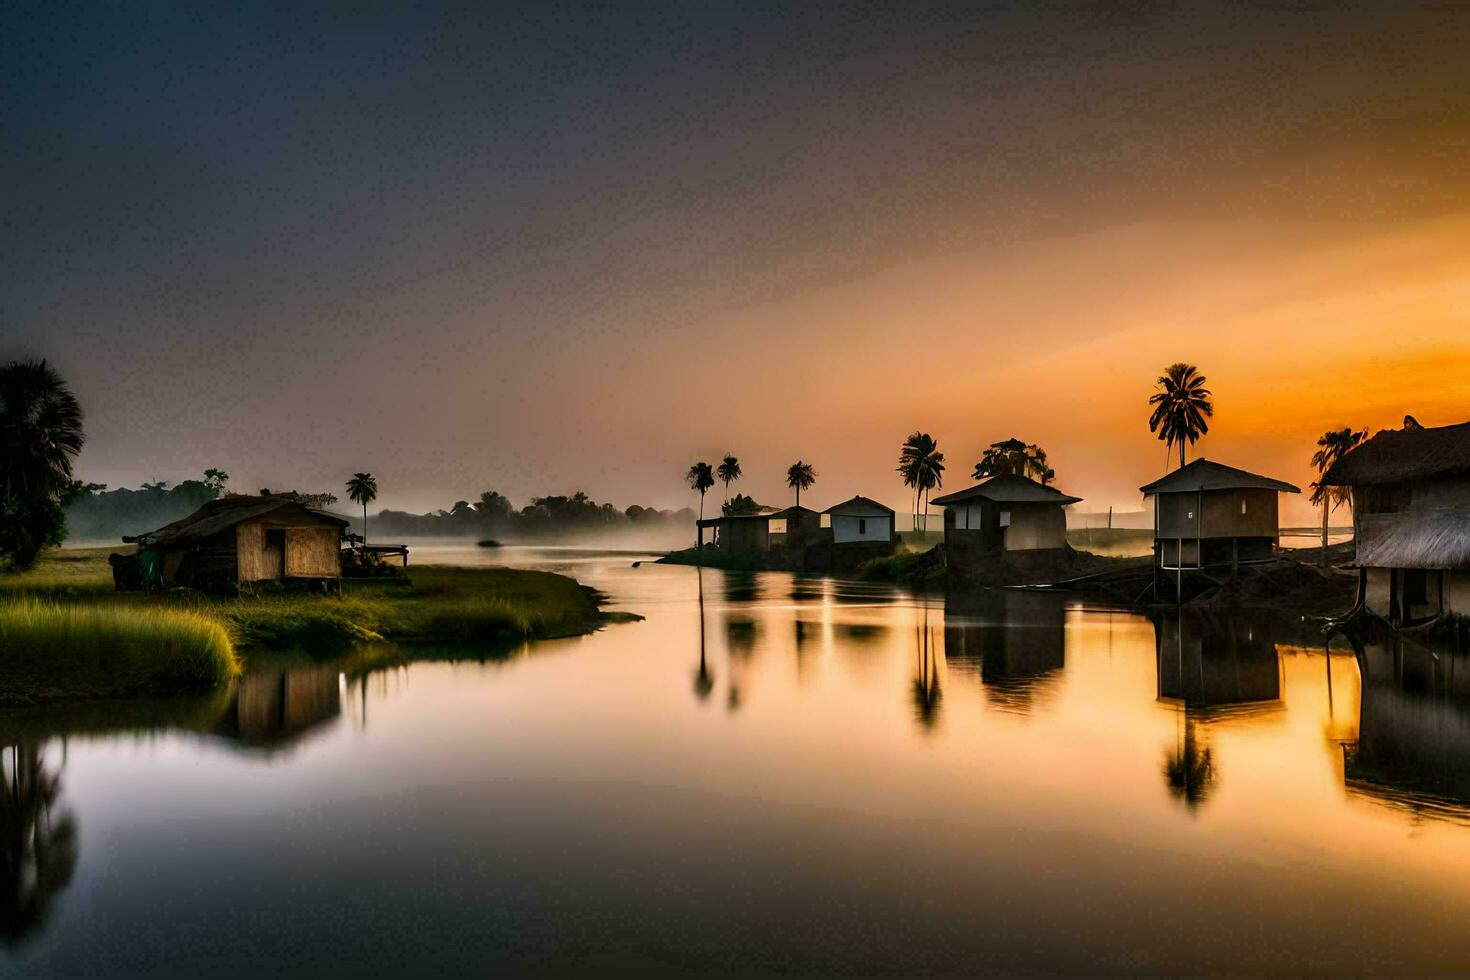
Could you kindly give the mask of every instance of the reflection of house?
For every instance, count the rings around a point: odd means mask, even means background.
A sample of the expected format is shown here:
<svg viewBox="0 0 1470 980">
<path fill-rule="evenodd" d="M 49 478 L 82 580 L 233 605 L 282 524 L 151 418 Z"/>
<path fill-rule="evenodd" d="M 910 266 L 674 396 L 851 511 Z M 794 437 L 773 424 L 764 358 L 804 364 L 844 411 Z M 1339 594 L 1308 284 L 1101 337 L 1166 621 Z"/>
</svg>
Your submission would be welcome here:
<svg viewBox="0 0 1470 980">
<path fill-rule="evenodd" d="M 1299 493 L 1297 486 L 1201 458 L 1139 489 L 1146 495 L 1154 497 L 1156 567 L 1173 571 L 1211 566 L 1225 566 L 1270 559 L 1279 541 L 1278 494 L 1282 492 Z"/>
<path fill-rule="evenodd" d="M 1211 708 L 1277 702 L 1280 697 L 1280 669 L 1277 648 L 1262 624 L 1234 617 L 1215 617 L 1174 614 L 1161 616 L 1155 621 L 1158 689 L 1159 699 L 1179 702 L 1188 708 Z"/>
<path fill-rule="evenodd" d="M 892 544 L 895 534 L 895 511 L 869 498 L 859 495 L 831 507 L 823 512 L 823 524 L 830 528 L 833 545 L 868 543 Z"/>
<path fill-rule="evenodd" d="M 930 503 L 945 508 L 944 521 L 946 559 L 953 565 L 974 563 L 995 557 L 996 553 L 1061 549 L 1067 547 L 1065 506 L 1081 500 L 1018 475 L 1000 475 L 961 491 L 936 498 Z"/>
<path fill-rule="evenodd" d="M 1356 643 L 1361 681 L 1359 739 L 1345 754 L 1345 776 L 1351 787 L 1391 801 L 1417 806 L 1428 805 L 1429 801 L 1412 799 L 1414 794 L 1432 794 L 1470 805 L 1470 656 L 1448 649 L 1431 649 L 1394 634 Z"/>
<path fill-rule="evenodd" d="M 1470 422 L 1452 426 L 1382 431 L 1344 457 L 1324 474 L 1323 485 L 1351 487 L 1358 567 L 1362 570 L 1365 607 L 1396 625 L 1409 625 L 1446 613 L 1470 614 Z"/>
<path fill-rule="evenodd" d="M 209 501 L 191 515 L 149 533 L 123 538 L 139 545 L 138 557 L 147 581 L 165 586 L 231 587 L 260 582 L 337 582 L 340 577 L 340 538 L 348 520 L 307 507 L 288 496 L 263 494 L 258 496 L 233 495 Z"/>
<path fill-rule="evenodd" d="M 310 731 L 337 718 L 341 712 L 339 672 L 330 666 L 269 669 L 246 673 L 239 679 L 233 711 L 227 712 L 216 726 L 216 733 L 251 746 L 273 748 L 295 741 Z"/>
<path fill-rule="evenodd" d="M 993 701 L 1020 708 L 1028 706 L 1036 694 L 1065 663 L 1065 598 L 1054 594 L 1003 590 L 987 590 L 945 596 L 944 655 L 951 672 L 978 674 Z"/>
</svg>

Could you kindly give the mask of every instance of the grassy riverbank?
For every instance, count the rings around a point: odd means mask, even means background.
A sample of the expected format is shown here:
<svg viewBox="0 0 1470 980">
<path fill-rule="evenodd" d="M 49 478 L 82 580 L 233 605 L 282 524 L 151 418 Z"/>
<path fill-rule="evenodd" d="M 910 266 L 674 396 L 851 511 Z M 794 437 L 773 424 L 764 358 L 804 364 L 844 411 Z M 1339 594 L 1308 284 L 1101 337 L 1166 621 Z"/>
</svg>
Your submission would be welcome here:
<svg viewBox="0 0 1470 980">
<path fill-rule="evenodd" d="M 0 703 L 22 703 L 58 697 L 91 698 L 195 690 L 229 676 L 236 650 L 289 649 L 328 654 L 365 641 L 481 645 L 574 635 L 592 631 L 609 618 L 600 611 L 601 595 L 564 576 L 531 570 L 424 566 L 412 570 L 411 582 L 378 580 L 346 581 L 340 597 L 284 592 L 223 598 L 182 590 L 159 593 L 114 593 L 105 548 L 51 551 L 28 573 L 0 576 Z"/>
</svg>

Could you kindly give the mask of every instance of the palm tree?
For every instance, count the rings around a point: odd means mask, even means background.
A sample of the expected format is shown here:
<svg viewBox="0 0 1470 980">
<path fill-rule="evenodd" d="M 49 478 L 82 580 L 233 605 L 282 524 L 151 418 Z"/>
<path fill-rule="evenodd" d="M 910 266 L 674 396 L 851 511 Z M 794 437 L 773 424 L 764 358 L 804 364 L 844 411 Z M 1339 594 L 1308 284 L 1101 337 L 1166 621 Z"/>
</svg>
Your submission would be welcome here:
<svg viewBox="0 0 1470 980">
<path fill-rule="evenodd" d="M 1195 366 L 1181 361 L 1167 367 L 1156 383 L 1162 389 L 1150 397 L 1149 402 L 1154 408 L 1149 420 L 1150 431 L 1155 432 L 1170 450 L 1177 443 L 1181 468 L 1185 465 L 1186 443 L 1192 444 L 1209 431 L 1206 419 L 1213 416 L 1212 392 L 1205 386 L 1206 379 Z"/>
<path fill-rule="evenodd" d="M 740 480 L 742 473 L 740 463 L 734 455 L 726 454 L 716 471 L 716 475 L 725 484 L 725 498 L 729 500 L 729 486 L 731 482 Z"/>
<path fill-rule="evenodd" d="M 703 521 L 703 505 L 706 492 L 713 487 L 715 480 L 713 471 L 709 463 L 701 461 L 692 465 L 686 473 L 686 480 L 691 488 L 700 494 L 700 502 L 699 519 Z"/>
<path fill-rule="evenodd" d="M 1035 444 L 1027 444 L 1017 438 L 1013 437 L 993 444 L 983 452 L 981 460 L 976 463 L 972 478 L 978 480 L 1000 475 L 1017 475 L 1035 480 L 1045 485 L 1055 479 L 1055 472 L 1048 464 L 1046 452 Z"/>
<path fill-rule="evenodd" d="M 43 547 L 61 541 L 65 526 L 62 506 L 73 485 L 73 462 L 84 442 L 81 407 L 57 371 L 43 360 L 9 362 L 0 368 L 0 554 L 17 566 L 29 566 Z"/>
<path fill-rule="evenodd" d="M 923 512 L 927 524 L 927 503 L 921 509 L 920 502 L 931 489 L 942 486 L 942 476 L 944 469 L 944 453 L 937 451 L 937 440 L 927 433 L 915 431 L 905 441 L 902 447 L 897 471 L 901 474 L 905 486 L 915 487 L 914 522 L 915 530 L 919 529 L 919 515 Z"/>
<path fill-rule="evenodd" d="M 811 488 L 817 475 L 811 464 L 807 464 L 799 460 L 787 469 L 787 486 L 796 490 L 796 505 L 800 507 L 800 494 L 802 490 Z"/>
<path fill-rule="evenodd" d="M 375 478 L 369 473 L 363 472 L 358 472 L 345 484 L 350 499 L 362 505 L 364 516 L 364 522 L 363 545 L 367 544 L 367 527 L 368 523 L 367 508 L 368 504 L 377 498 L 378 488 Z"/>
<path fill-rule="evenodd" d="M 1311 457 L 1311 463 L 1318 469 L 1319 479 L 1311 484 L 1312 491 L 1310 503 L 1323 507 L 1320 564 L 1326 567 L 1329 529 L 1329 513 L 1350 500 L 1350 490 L 1346 487 L 1330 487 L 1322 485 L 1321 478 L 1334 463 L 1346 455 L 1366 438 L 1366 429 L 1356 431 L 1347 426 L 1340 430 L 1330 431 L 1322 435 L 1317 441 L 1318 451 Z"/>
</svg>

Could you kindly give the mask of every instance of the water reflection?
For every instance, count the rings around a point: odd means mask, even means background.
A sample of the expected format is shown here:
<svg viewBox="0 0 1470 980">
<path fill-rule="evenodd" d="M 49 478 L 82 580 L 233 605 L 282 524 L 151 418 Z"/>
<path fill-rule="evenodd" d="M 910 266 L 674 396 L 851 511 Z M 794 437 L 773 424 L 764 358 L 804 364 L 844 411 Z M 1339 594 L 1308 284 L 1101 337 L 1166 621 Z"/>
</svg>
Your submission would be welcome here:
<svg viewBox="0 0 1470 980">
<path fill-rule="evenodd" d="M 942 694 L 940 676 L 940 655 L 935 642 L 934 628 L 929 624 L 927 604 L 923 609 L 923 620 L 915 625 L 915 642 L 917 658 L 916 673 L 911 685 L 911 697 L 916 719 L 924 731 L 932 730 L 937 725 Z"/>
<path fill-rule="evenodd" d="M 339 719 L 342 711 L 339 669 L 331 665 L 279 665 L 257 664 L 239 679 L 233 704 L 220 717 L 213 730 L 215 734 L 238 743 L 243 747 L 270 753 L 292 746 Z"/>
<path fill-rule="evenodd" d="M 714 689 L 714 680 L 709 670 L 707 660 L 704 585 L 702 568 L 696 568 L 698 587 L 698 633 L 699 663 L 694 679 L 693 691 L 700 701 L 706 701 Z"/>
<path fill-rule="evenodd" d="M 0 749 L 0 873 L 0 937 L 10 946 L 38 932 L 47 920 L 58 897 L 71 881 L 78 862 L 78 830 L 76 816 L 61 802 L 61 766 L 50 761 L 40 743 L 29 741 Z"/>
<path fill-rule="evenodd" d="M 1357 744 L 1345 747 L 1345 778 L 1349 791 L 1419 815 L 1470 819 L 1470 657 L 1448 644 L 1424 644 L 1403 635 L 1357 636 L 1354 641 L 1361 678 L 1361 696 Z"/>
<path fill-rule="evenodd" d="M 944 643 L 946 661 L 957 671 L 980 675 L 989 701 L 1000 710 L 1018 713 L 1029 713 L 1039 698 L 1043 698 L 1065 663 L 1066 598 L 1050 593 L 1003 590 L 983 590 L 962 594 L 952 594 L 945 596 Z"/>
</svg>

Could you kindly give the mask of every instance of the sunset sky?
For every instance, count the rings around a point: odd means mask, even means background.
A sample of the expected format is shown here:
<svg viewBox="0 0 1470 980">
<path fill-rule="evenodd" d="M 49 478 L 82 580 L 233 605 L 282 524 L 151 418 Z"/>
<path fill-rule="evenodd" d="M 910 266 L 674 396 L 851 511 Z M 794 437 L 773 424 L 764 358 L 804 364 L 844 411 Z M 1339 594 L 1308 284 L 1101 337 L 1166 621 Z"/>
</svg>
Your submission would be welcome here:
<svg viewBox="0 0 1470 980">
<path fill-rule="evenodd" d="M 1082 509 L 1130 508 L 1167 463 L 1145 420 L 1154 377 L 1174 359 L 1199 364 L 1217 398 L 1212 432 L 1193 452 L 1307 485 L 1314 438 L 1330 426 L 1397 426 L 1408 411 L 1428 426 L 1470 420 L 1470 6 L 1141 4 L 756 4 L 467 5 L 457 13 L 339 4 L 180 8 L 43 3 L 0 12 L 0 357 L 44 356 L 59 366 L 88 411 L 81 476 L 117 486 L 226 468 L 236 489 L 335 489 L 356 469 L 377 475 L 383 505 L 424 511 L 494 487 L 521 504 L 533 493 L 585 490 L 599 500 L 678 507 L 692 502 L 681 475 L 691 462 L 735 451 L 747 470 L 739 489 L 771 503 L 789 499 L 780 474 L 798 456 L 817 467 L 814 505 L 862 493 L 908 509 L 893 466 L 906 433 L 931 431 L 951 462 L 945 488 L 964 486 L 983 445 L 1012 435 L 1040 443 Z M 1312 519 L 1300 500 L 1285 517 Z"/>
</svg>

